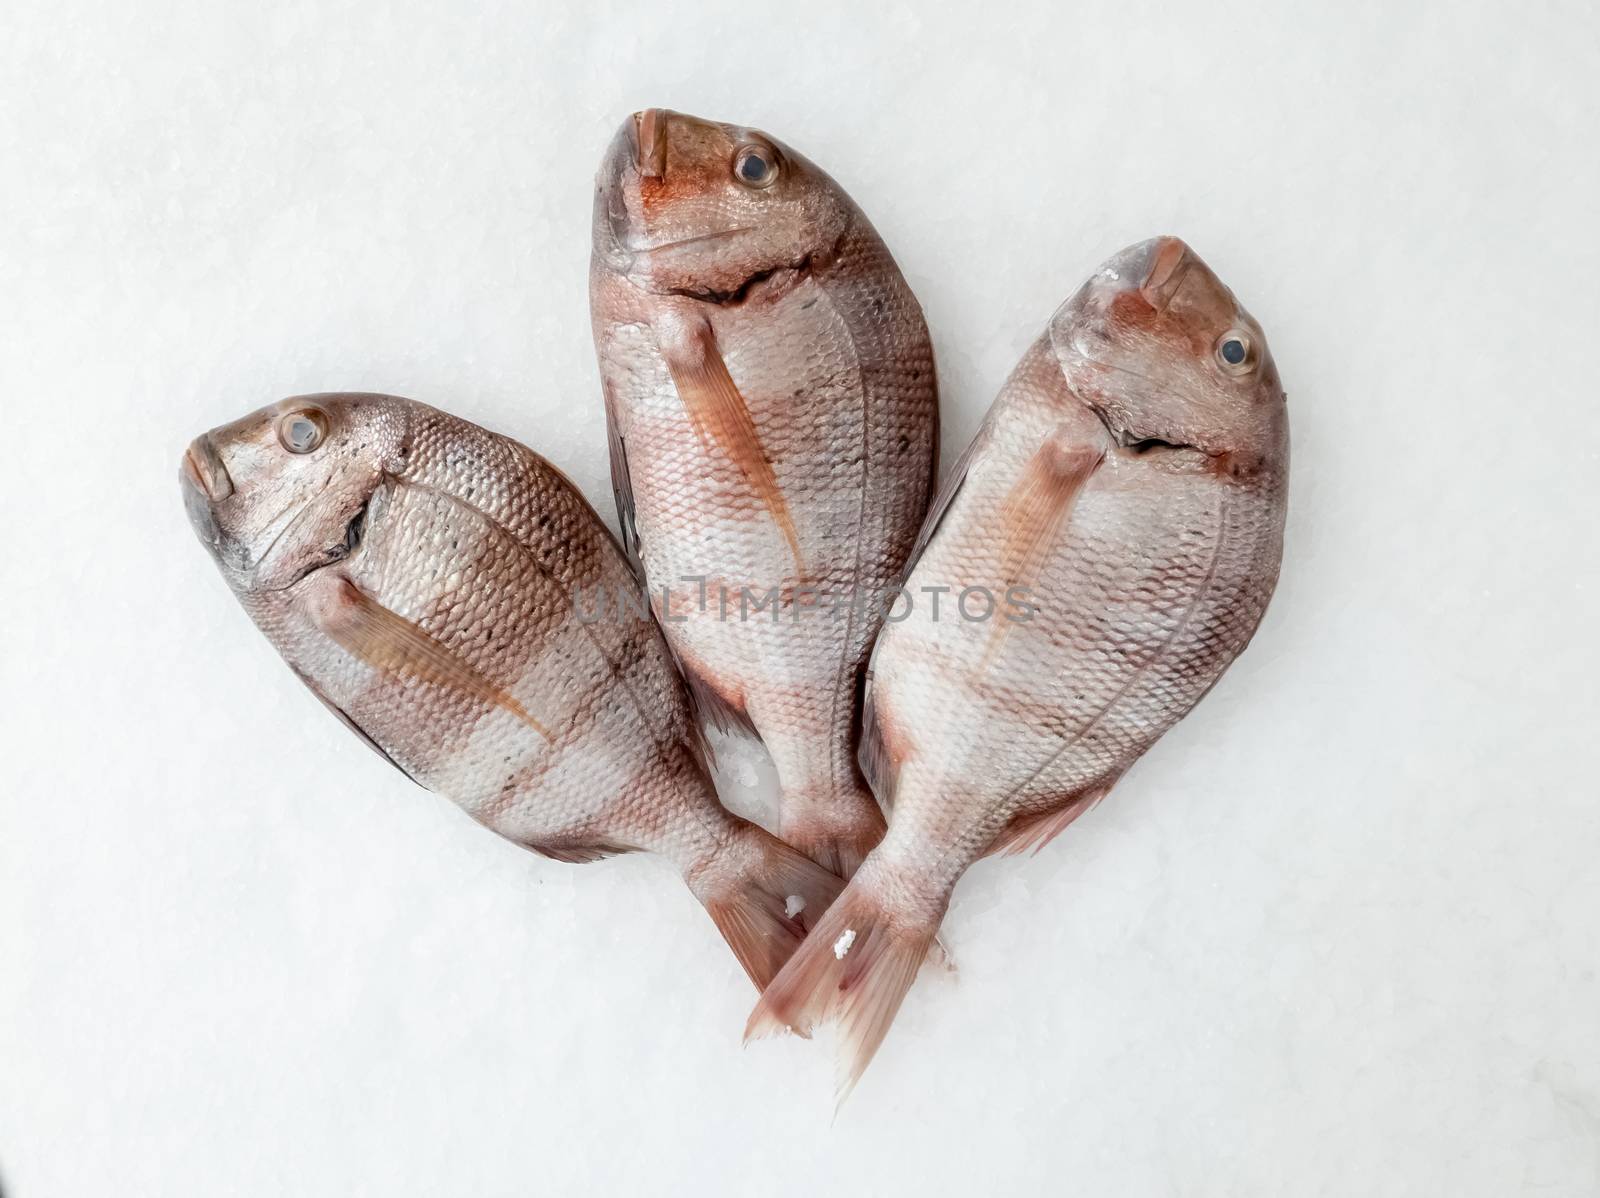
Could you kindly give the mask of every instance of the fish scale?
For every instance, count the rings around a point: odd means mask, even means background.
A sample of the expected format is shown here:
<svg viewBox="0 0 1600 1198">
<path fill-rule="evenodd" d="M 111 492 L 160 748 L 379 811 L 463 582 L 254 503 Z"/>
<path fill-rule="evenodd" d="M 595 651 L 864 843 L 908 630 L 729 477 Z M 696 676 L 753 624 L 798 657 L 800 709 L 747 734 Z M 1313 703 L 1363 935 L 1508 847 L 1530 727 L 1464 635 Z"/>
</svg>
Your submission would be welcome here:
<svg viewBox="0 0 1600 1198">
<path fill-rule="evenodd" d="M 870 1061 L 927 951 L 962 873 L 983 854 L 1039 847 L 1100 800 L 1141 755 L 1201 699 L 1250 640 L 1275 586 L 1282 549 L 1288 462 L 1287 418 L 1281 383 L 1259 327 L 1202 261 L 1180 241 L 1165 237 L 1124 250 L 1062 306 L 1003 387 L 972 446 L 935 503 L 906 585 L 982 586 L 997 594 L 1025 585 L 1032 617 L 999 625 L 933 618 L 924 607 L 884 629 L 870 664 L 863 760 L 876 788 L 893 802 L 888 831 L 814 932 L 765 992 L 750 1021 L 751 1035 L 841 1021 L 846 1091 Z"/>
<path fill-rule="evenodd" d="M 591 299 L 621 522 L 629 531 L 671 645 L 711 721 L 753 728 L 773 757 L 782 789 L 782 835 L 847 874 L 882 832 L 882 818 L 856 764 L 859 695 L 865 662 L 927 506 L 937 455 L 937 403 L 933 354 L 920 309 L 881 239 L 844 191 L 813 164 L 759 132 L 652 109 L 624 123 L 601 168 L 596 200 Z M 779 162 L 777 180 L 755 190 L 741 184 L 731 168 L 750 145 Z M 777 594 L 777 621 L 764 614 L 741 619 L 741 601 Z M 718 602 L 700 606 L 700 578 L 727 592 L 728 618 Z"/>
<path fill-rule="evenodd" d="M 681 680 L 656 626 L 649 618 L 579 619 L 578 596 L 598 589 L 620 594 L 638 585 L 631 564 L 585 500 L 557 469 L 521 445 L 427 406 L 385 395 L 326 395 L 287 400 L 196 439 L 180 475 L 191 520 L 245 609 L 302 680 L 358 735 L 410 777 L 508 839 L 558 860 L 583 861 L 627 851 L 656 851 L 676 864 L 757 986 L 769 980 L 840 886 L 839 879 L 718 804 Z M 323 438 L 304 453 L 292 452 L 281 432 L 286 421 L 312 422 Z M 788 914 L 792 895 L 804 899 L 811 916 Z"/>
</svg>

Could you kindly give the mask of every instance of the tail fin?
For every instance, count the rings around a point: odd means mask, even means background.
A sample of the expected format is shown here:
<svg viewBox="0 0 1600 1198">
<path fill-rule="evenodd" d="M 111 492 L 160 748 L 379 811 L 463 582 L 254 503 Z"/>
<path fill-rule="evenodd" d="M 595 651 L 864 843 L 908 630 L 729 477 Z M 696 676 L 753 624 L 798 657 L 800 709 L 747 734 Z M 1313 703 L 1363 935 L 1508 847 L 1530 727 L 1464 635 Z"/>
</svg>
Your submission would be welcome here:
<svg viewBox="0 0 1600 1198">
<path fill-rule="evenodd" d="M 874 1056 L 933 942 L 940 915 L 912 917 L 888 908 L 863 875 L 849 885 L 761 997 L 746 1026 L 746 1041 L 787 1029 L 806 1036 L 821 1022 L 839 1022 L 842 1054 L 838 1098 L 841 1104 Z"/>
<path fill-rule="evenodd" d="M 843 881 L 753 824 L 743 824 L 733 843 L 689 874 L 688 882 L 758 990 L 767 986 L 843 888 Z"/>
<path fill-rule="evenodd" d="M 830 791 L 823 795 L 795 794 L 787 791 L 783 794 L 779 830 L 783 840 L 841 878 L 849 880 L 886 832 L 885 819 L 876 801 L 863 785 L 850 789 Z"/>
</svg>

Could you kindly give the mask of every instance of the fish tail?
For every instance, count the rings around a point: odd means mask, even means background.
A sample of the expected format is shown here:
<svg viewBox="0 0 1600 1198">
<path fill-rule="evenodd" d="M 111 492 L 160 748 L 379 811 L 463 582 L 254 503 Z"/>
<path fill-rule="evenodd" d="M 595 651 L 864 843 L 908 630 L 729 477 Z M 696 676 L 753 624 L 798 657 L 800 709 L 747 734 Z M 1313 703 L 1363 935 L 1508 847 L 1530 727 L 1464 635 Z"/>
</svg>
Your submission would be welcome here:
<svg viewBox="0 0 1600 1198">
<path fill-rule="evenodd" d="M 758 990 L 767 986 L 804 939 L 807 933 L 845 886 L 842 880 L 757 826 L 742 821 L 732 840 L 688 872 L 687 881 Z"/>
<path fill-rule="evenodd" d="M 886 884 L 875 857 L 851 882 L 761 996 L 746 1026 L 745 1041 L 788 1030 L 806 1037 L 821 1022 L 838 1023 L 840 1048 L 838 1100 L 841 1104 L 874 1056 L 925 958 L 935 946 L 935 935 L 948 895 L 928 904 L 911 900 L 905 887 Z"/>
<path fill-rule="evenodd" d="M 875 799 L 865 785 L 857 784 L 829 788 L 819 793 L 807 791 L 783 794 L 779 830 L 783 840 L 846 881 L 853 876 L 868 854 L 881 841 L 886 829 L 884 817 Z"/>
</svg>

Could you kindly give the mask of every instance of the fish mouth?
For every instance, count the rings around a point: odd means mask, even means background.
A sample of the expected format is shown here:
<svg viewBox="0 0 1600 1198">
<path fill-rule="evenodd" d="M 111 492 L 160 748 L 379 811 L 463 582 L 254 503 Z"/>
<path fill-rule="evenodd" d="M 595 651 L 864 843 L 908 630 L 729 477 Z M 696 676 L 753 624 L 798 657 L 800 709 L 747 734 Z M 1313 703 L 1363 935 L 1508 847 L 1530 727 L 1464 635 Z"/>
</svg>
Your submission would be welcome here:
<svg viewBox="0 0 1600 1198">
<path fill-rule="evenodd" d="M 1135 308 L 1158 317 L 1165 315 L 1201 261 L 1184 241 L 1168 234 L 1137 243 L 1114 254 L 1065 302 L 1052 319 L 1053 337 L 1070 328 L 1076 334 L 1070 338 L 1080 356 L 1094 362 L 1103 359 L 1101 339 L 1091 334 L 1096 330 L 1102 333 L 1113 312 L 1131 301 Z"/>
<path fill-rule="evenodd" d="M 1096 371 L 1113 371 L 1148 384 L 1146 376 L 1118 361 L 1110 351 L 1108 324 L 1112 310 L 1129 299 L 1136 305 L 1156 314 L 1166 311 L 1197 258 L 1179 237 L 1159 236 L 1126 247 L 1106 260 L 1082 286 L 1062 304 L 1050 321 L 1049 336 L 1066 383 L 1082 403 L 1089 390 L 1084 372 L 1092 366 Z"/>
<path fill-rule="evenodd" d="M 1129 253 L 1137 252 L 1144 259 L 1143 280 L 1139 286 L 1139 292 L 1157 313 L 1164 313 L 1178 292 L 1196 259 L 1189 247 L 1180 239 L 1170 236 L 1162 236 L 1141 244 Z"/>
<path fill-rule="evenodd" d="M 221 545 L 221 534 L 210 502 L 206 496 L 202 485 L 186 458 L 180 473 L 180 484 L 186 513 L 192 528 L 200 540 L 214 551 Z"/>
<path fill-rule="evenodd" d="M 1135 292 L 1154 310 L 1161 313 L 1170 305 L 1190 270 L 1198 259 L 1184 241 L 1175 236 L 1164 235 L 1136 243 L 1118 252 L 1102 264 L 1069 303 L 1082 305 L 1096 298 L 1107 300 L 1118 294 Z"/>
<path fill-rule="evenodd" d="M 187 448 L 180 465 L 179 480 L 187 516 L 199 539 L 214 551 L 221 547 L 222 537 L 213 507 L 215 503 L 233 494 L 234 485 L 208 436 L 202 435 Z"/>
<path fill-rule="evenodd" d="M 1155 320 L 1171 323 L 1175 329 L 1192 335 L 1209 330 L 1220 331 L 1245 318 L 1232 293 L 1193 249 L 1175 236 L 1161 236 L 1128 248 L 1108 262 L 1091 283 L 1106 308 L 1113 306 L 1120 295 L 1129 300 L 1135 294 Z M 1205 350 L 1211 350 L 1207 336 Z"/>
<path fill-rule="evenodd" d="M 232 495 L 235 488 L 223 462 L 208 433 L 194 439 L 185 452 L 181 467 L 181 475 L 199 489 L 204 498 L 211 502 L 218 502 Z"/>
<path fill-rule="evenodd" d="M 628 194 L 639 192 L 637 119 L 629 117 L 618 130 L 607 149 L 596 179 L 594 223 L 594 250 L 615 268 L 626 272 L 634 255 L 629 243 L 637 237 L 635 215 L 629 211 Z"/>
<path fill-rule="evenodd" d="M 659 178 L 665 175 L 667 148 L 667 131 L 672 111 L 664 109 L 650 108 L 634 113 L 627 124 L 631 129 L 634 153 L 634 166 L 641 178 Z"/>
</svg>

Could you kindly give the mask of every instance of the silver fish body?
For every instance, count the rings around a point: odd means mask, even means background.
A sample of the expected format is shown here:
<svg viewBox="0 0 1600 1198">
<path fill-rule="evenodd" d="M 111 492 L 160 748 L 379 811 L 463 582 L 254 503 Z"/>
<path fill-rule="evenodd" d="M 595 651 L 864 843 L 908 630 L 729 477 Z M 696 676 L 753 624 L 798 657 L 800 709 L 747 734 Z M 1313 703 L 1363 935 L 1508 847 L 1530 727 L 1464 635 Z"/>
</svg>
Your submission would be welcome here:
<svg viewBox="0 0 1600 1198">
<path fill-rule="evenodd" d="M 866 659 L 927 507 L 937 458 L 937 402 L 933 356 L 921 310 L 879 236 L 838 184 L 794 151 L 757 132 L 652 109 L 625 122 L 602 165 L 596 203 L 591 293 L 595 341 L 604 386 L 619 510 L 628 546 L 637 553 L 671 645 L 710 719 L 752 727 L 774 757 L 783 793 L 782 834 L 829 866 L 847 874 L 882 833 L 882 819 L 856 765 L 860 689 Z M 755 185 L 742 180 L 754 160 L 764 173 Z"/>
<path fill-rule="evenodd" d="M 597 619 L 590 595 L 631 593 L 637 584 L 626 558 L 582 496 L 560 472 L 526 447 L 425 405 L 382 395 L 319 395 L 287 400 L 199 437 L 185 456 L 181 479 L 192 522 L 242 605 L 294 671 L 342 721 L 403 772 L 502 836 L 557 860 L 588 861 L 617 852 L 651 851 L 671 859 L 707 907 L 759 986 L 798 943 L 805 925 L 786 914 L 790 894 L 802 896 L 815 916 L 839 883 L 717 802 L 680 679 L 652 621 L 616 611 Z"/>
<path fill-rule="evenodd" d="M 1101 798 L 1145 751 L 1200 700 L 1249 641 L 1276 586 L 1286 508 L 1288 433 L 1283 391 L 1260 328 L 1194 252 L 1174 238 L 1134 245 L 1108 262 L 1057 314 L 1014 371 L 932 513 L 907 586 L 913 597 L 936 585 L 1026 598 L 986 619 L 934 618 L 925 602 L 885 630 L 871 661 L 865 754 L 869 774 L 892 807 L 889 830 L 815 933 L 765 993 L 750 1023 L 754 1034 L 836 1018 L 844 1023 L 851 1081 L 868 1063 L 913 977 L 963 871 L 982 855 L 1041 846 Z"/>
</svg>

